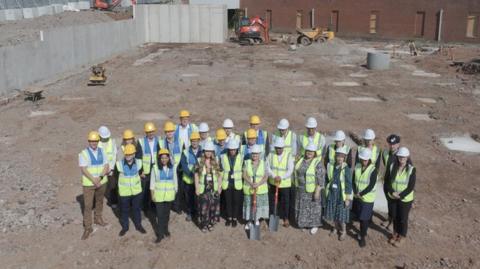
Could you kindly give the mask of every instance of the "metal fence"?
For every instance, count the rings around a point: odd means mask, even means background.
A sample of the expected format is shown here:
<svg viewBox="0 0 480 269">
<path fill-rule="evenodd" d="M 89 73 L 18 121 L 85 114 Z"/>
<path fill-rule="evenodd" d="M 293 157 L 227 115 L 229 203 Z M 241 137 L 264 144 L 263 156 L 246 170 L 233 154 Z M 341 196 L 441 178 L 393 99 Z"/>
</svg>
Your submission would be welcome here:
<svg viewBox="0 0 480 269">
<path fill-rule="evenodd" d="M 79 0 L 0 0 L 0 10 L 9 9 L 30 8 L 46 6 L 56 4 L 60 4 L 64 5 L 70 2 L 79 2 Z"/>
</svg>

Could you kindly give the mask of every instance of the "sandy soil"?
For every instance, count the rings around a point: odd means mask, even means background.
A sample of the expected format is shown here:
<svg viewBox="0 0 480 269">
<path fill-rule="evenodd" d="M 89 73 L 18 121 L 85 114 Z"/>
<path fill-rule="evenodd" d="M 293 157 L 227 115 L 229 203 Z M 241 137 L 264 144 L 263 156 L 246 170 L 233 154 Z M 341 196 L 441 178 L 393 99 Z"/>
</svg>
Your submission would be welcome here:
<svg viewBox="0 0 480 269">
<path fill-rule="evenodd" d="M 18 100 L 0 108 L 0 140 L 2 147 L 0 158 L 0 181 L 4 187 L 0 190 L 0 258 L 3 268 L 351 268 L 475 268 L 479 266 L 480 234 L 479 184 L 480 155 L 449 151 L 439 142 L 439 138 L 453 134 L 478 134 L 480 129 L 478 77 L 461 75 L 449 68 L 447 56 L 423 56 L 412 58 L 406 55 L 393 59 L 391 69 L 386 71 L 370 71 L 364 68 L 367 47 L 372 45 L 355 42 L 347 44 L 338 40 L 332 44 L 288 51 L 286 46 L 276 44 L 251 47 L 240 47 L 234 44 L 214 45 L 150 45 L 113 58 L 105 63 L 109 78 L 106 87 L 87 87 L 88 70 L 81 70 L 46 86 L 46 99 L 34 104 Z M 233 118 L 238 131 L 246 129 L 248 116 L 255 113 L 261 115 L 265 127 L 271 132 L 280 118 L 287 117 L 296 131 L 302 130 L 305 117 L 316 116 L 322 131 L 328 133 L 340 128 L 359 135 L 364 128 L 373 128 L 377 134 L 377 143 L 385 147 L 384 137 L 393 132 L 401 135 L 403 144 L 411 149 L 413 160 L 417 167 L 417 198 L 411 214 L 409 237 L 403 248 L 394 248 L 387 243 L 388 232 L 379 225 L 382 219 L 375 217 L 369 235 L 367 248 L 361 250 L 354 238 L 355 227 L 346 241 L 340 242 L 328 235 L 328 230 L 322 229 L 314 236 L 293 228 L 281 228 L 276 234 L 264 232 L 261 242 L 248 241 L 242 227 L 234 229 L 218 225 L 213 233 L 203 234 L 193 225 L 184 221 L 184 216 L 173 215 L 170 225 L 172 238 L 155 246 L 152 226 L 148 220 L 143 221 L 148 233 L 141 235 L 132 230 L 123 238 L 119 238 L 120 225 L 113 211 L 106 207 L 105 218 L 111 225 L 107 228 L 98 228 L 93 237 L 85 241 L 79 240 L 82 233 L 80 202 L 81 189 L 76 155 L 85 145 L 86 133 L 102 124 L 110 127 L 114 136 L 118 137 L 125 128 L 132 128 L 140 135 L 144 121 L 152 118 L 159 126 L 167 119 L 177 120 L 178 110 L 189 108 L 195 122 L 207 121 L 212 129 L 219 126 L 225 117 Z M 408 113 L 428 114 L 431 121 L 417 121 L 406 117 Z M 411 75 L 418 69 L 431 73 L 440 73 L 439 77 L 423 77 Z M 348 101 L 352 97 L 373 97 L 377 102 Z M 353 87 L 332 86 L 337 82 L 356 82 L 361 86 Z M 416 97 L 433 98 L 435 103 L 424 103 Z M 352 74 L 367 74 L 363 78 Z"/>
<path fill-rule="evenodd" d="M 93 10 L 84 10 L 77 12 L 66 11 L 62 13 L 51 15 L 42 16 L 30 19 L 25 19 L 21 20 L 0 22 L 0 46 L 7 46 L 16 45 L 21 43 L 34 41 L 39 39 L 39 31 L 43 30 L 43 31 L 55 28 L 73 26 L 78 25 L 98 23 L 131 18 L 131 9 L 117 12 L 105 12 Z"/>
</svg>

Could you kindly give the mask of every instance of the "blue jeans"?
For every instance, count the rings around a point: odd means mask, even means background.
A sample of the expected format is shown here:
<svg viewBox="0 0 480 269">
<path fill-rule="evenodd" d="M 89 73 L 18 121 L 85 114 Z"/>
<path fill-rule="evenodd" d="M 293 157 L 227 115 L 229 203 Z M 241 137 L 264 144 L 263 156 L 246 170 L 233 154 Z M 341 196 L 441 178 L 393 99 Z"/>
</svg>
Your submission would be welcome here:
<svg viewBox="0 0 480 269">
<path fill-rule="evenodd" d="M 141 227 L 141 211 L 142 197 L 142 193 L 132 196 L 119 196 L 121 216 L 120 221 L 123 230 L 128 230 L 129 225 L 129 221 L 130 209 L 133 211 L 132 215 L 132 219 L 135 226 L 137 228 Z"/>
</svg>

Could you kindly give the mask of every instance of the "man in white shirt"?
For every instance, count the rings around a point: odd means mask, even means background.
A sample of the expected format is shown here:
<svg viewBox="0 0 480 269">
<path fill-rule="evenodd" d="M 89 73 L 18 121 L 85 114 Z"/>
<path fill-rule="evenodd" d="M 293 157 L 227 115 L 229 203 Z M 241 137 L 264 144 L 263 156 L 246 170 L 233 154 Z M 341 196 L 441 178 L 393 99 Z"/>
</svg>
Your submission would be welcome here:
<svg viewBox="0 0 480 269">
<path fill-rule="evenodd" d="M 278 202 L 277 206 L 280 218 L 283 218 L 283 227 L 289 227 L 289 219 L 291 208 L 291 203 L 290 203 L 292 191 L 292 174 L 294 170 L 294 159 L 290 153 L 284 150 L 285 143 L 282 137 L 278 137 L 273 145 L 275 152 L 267 157 L 267 170 L 269 177 L 269 196 L 270 214 L 274 214 L 275 203 L 274 199 L 277 186 L 278 188 Z"/>
<path fill-rule="evenodd" d="M 198 132 L 198 129 L 196 125 L 192 123 L 190 123 L 190 112 L 186 110 L 181 110 L 179 116 L 180 120 L 180 124 L 177 124 L 174 136 L 176 141 L 179 141 L 180 143 L 181 150 L 188 148 L 189 148 L 190 144 L 190 136 L 192 132 Z"/>
</svg>

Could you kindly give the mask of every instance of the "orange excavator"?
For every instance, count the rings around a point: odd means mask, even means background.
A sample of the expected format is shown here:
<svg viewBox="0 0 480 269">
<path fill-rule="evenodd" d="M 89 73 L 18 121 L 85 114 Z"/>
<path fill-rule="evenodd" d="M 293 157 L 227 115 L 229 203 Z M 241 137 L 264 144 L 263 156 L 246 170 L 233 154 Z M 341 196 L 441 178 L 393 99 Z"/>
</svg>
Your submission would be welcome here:
<svg viewBox="0 0 480 269">
<path fill-rule="evenodd" d="M 236 33 L 238 40 L 241 45 L 252 45 L 264 43 L 269 43 L 269 28 L 267 23 L 263 19 L 258 16 L 249 18 L 244 16 L 239 22 L 239 25 L 236 31 Z"/>
<path fill-rule="evenodd" d="M 94 8 L 102 10 L 112 10 L 121 3 L 121 0 L 114 0 L 110 1 L 106 0 L 106 1 L 99 0 L 95 0 L 94 4 Z"/>
</svg>

